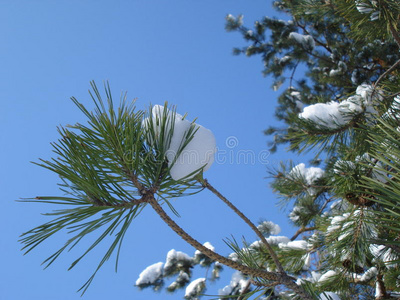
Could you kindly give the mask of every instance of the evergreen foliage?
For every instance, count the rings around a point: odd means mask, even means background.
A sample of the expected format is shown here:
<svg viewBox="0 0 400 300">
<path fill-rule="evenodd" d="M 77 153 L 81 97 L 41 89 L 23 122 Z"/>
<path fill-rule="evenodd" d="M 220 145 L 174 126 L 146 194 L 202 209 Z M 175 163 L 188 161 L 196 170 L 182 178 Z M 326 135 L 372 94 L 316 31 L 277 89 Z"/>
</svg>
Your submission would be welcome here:
<svg viewBox="0 0 400 300">
<path fill-rule="evenodd" d="M 48 266 L 64 251 L 74 246 L 88 234 L 104 229 L 92 246 L 72 264 L 71 268 L 109 234 L 115 237 L 95 272 L 109 259 L 114 250 L 118 252 L 126 230 L 143 208 L 150 205 L 176 233 L 197 249 L 193 256 L 171 249 L 165 262 L 154 264 L 142 272 L 135 284 L 140 288 L 152 287 L 157 290 L 163 287 L 167 279 L 174 279 L 165 289 L 170 292 L 186 288 L 185 299 L 197 299 L 204 293 L 208 281 L 219 279 L 223 264 L 237 270 L 230 284 L 220 290 L 220 299 L 400 299 L 400 205 L 400 79 L 398 68 L 400 64 L 400 2 L 395 0 L 282 0 L 274 2 L 275 8 L 290 20 L 282 20 L 266 17 L 256 22 L 253 29 L 245 27 L 242 16 L 226 16 L 226 30 L 240 32 L 249 46 L 234 49 L 234 54 L 261 55 L 265 74 L 274 78 L 273 90 L 284 89 L 279 98 L 275 116 L 282 121 L 282 128 L 269 128 L 266 133 L 273 136 L 272 150 L 285 143 L 295 153 L 311 151 L 316 157 L 309 165 L 285 162 L 276 170 L 270 170 L 273 188 L 283 204 L 290 208 L 289 219 L 298 230 L 291 238 L 279 235 L 279 226 L 264 220 L 257 227 L 203 177 L 204 165 L 184 178 L 176 180 L 169 174 L 179 155 L 194 138 L 199 128 L 192 122 L 180 141 L 177 155 L 171 161 L 168 151 L 174 136 L 175 112 L 164 109 L 159 115 L 138 111 L 123 98 L 119 108 L 115 110 L 110 90 L 106 85 L 106 103 L 93 83 L 93 98 L 96 108 L 92 114 L 75 99 L 75 103 L 89 119 L 88 125 L 79 124 L 59 130 L 61 139 L 53 145 L 56 158 L 38 164 L 60 175 L 63 182 L 60 187 L 67 197 L 38 197 L 27 201 L 67 205 L 67 209 L 58 210 L 50 214 L 54 219 L 23 234 L 21 240 L 27 253 L 61 229 L 73 235 L 65 245 L 45 261 Z M 169 218 L 161 205 L 166 204 L 174 211 L 169 199 L 208 189 L 246 222 L 260 239 L 253 242 L 232 240 L 226 241 L 233 253 L 226 257 L 217 253 L 211 244 L 200 244 Z M 192 278 L 192 270 L 196 265 L 212 271 L 205 278 Z M 84 292 L 93 279 L 94 274 L 82 288 Z"/>
</svg>

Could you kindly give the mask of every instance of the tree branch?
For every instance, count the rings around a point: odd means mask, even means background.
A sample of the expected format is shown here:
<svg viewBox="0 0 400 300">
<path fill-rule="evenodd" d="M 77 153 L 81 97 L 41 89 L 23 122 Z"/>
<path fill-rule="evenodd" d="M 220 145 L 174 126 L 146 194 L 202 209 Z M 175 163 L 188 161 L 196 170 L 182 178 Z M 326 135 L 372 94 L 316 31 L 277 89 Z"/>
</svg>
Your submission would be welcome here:
<svg viewBox="0 0 400 300">
<path fill-rule="evenodd" d="M 276 282 L 284 285 L 291 289 L 305 300 L 313 300 L 302 288 L 295 283 L 293 278 L 284 273 L 269 272 L 264 270 L 251 268 L 244 265 L 240 264 L 217 253 L 204 246 L 187 233 L 169 217 L 154 197 L 154 196 L 149 190 L 143 197 L 152 207 L 165 223 L 173 230 L 184 240 L 208 257 L 236 270 L 253 277 L 257 277 Z"/>
<path fill-rule="evenodd" d="M 393 37 L 397 43 L 400 48 L 400 36 L 398 32 L 396 30 L 391 22 L 389 22 L 389 27 Z"/>
<path fill-rule="evenodd" d="M 293 241 L 301 234 L 305 232 L 314 230 L 317 228 L 315 227 L 302 227 L 300 228 L 299 228 L 293 236 L 292 235 L 291 241 Z"/>
<path fill-rule="evenodd" d="M 243 213 L 218 191 L 206 180 L 208 179 L 204 179 L 202 182 L 203 186 L 208 189 L 225 203 L 229 207 L 247 224 L 248 224 L 261 240 L 266 247 L 277 268 L 280 273 L 286 274 L 275 252 L 270 245 L 263 235 L 258 229 Z"/>
<path fill-rule="evenodd" d="M 374 86 L 376 89 L 376 87 L 384 77 L 390 73 L 400 64 L 400 60 L 399 60 L 395 63 L 387 70 L 382 74 L 380 76 L 374 84 Z M 375 92 L 375 88 L 374 90 Z"/>
</svg>

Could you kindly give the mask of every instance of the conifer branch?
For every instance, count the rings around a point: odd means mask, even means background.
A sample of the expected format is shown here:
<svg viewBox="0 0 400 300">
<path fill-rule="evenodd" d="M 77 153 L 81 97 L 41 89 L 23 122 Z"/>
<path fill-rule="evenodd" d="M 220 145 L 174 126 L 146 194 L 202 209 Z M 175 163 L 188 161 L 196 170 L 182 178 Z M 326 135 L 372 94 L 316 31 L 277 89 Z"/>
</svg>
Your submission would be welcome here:
<svg viewBox="0 0 400 300">
<path fill-rule="evenodd" d="M 399 60 L 394 64 L 387 70 L 382 74 L 380 76 L 374 84 L 375 89 L 376 88 L 382 79 L 389 74 L 400 64 L 400 60 Z"/>
<path fill-rule="evenodd" d="M 301 234 L 305 232 L 314 230 L 317 228 L 315 227 L 302 227 L 300 228 L 296 231 L 296 232 L 291 238 L 290 240 L 293 241 Z"/>
<path fill-rule="evenodd" d="M 391 22 L 389 22 L 389 27 L 393 37 L 400 48 L 400 36 L 398 32 L 396 30 Z"/>
<path fill-rule="evenodd" d="M 170 218 L 157 201 L 152 193 L 149 191 L 143 196 L 165 223 L 181 237 L 185 241 L 208 257 L 243 273 L 253 277 L 257 277 L 272 281 L 284 285 L 306 300 L 313 300 L 303 288 L 297 285 L 292 277 L 289 276 L 285 273 L 281 273 L 271 272 L 260 269 L 254 269 L 238 263 L 219 254 L 211 250 L 203 245 L 192 237 Z"/>
<path fill-rule="evenodd" d="M 278 285 L 275 283 L 262 283 L 252 280 L 250 280 L 251 283 L 256 286 L 261 287 L 270 287 Z"/>
<path fill-rule="evenodd" d="M 140 182 L 138 178 L 133 172 L 126 170 L 125 171 L 129 178 L 142 196 L 145 192 L 145 189 L 143 185 Z"/>
<path fill-rule="evenodd" d="M 266 247 L 278 270 L 281 273 L 285 274 L 285 272 L 275 252 L 267 241 L 264 236 L 252 222 L 235 206 L 209 183 L 206 178 L 202 182 L 203 186 L 209 190 L 219 198 L 239 216 L 257 235 L 261 240 L 262 242 Z"/>
<path fill-rule="evenodd" d="M 332 53 L 332 50 L 327 43 L 325 43 L 316 38 L 317 37 L 312 36 L 316 43 L 323 47 L 330 53 Z M 303 30 L 304 33 L 308 35 L 311 35 L 307 28 L 306 29 L 306 25 L 302 25 L 299 21 L 296 20 L 296 25 Z"/>
</svg>

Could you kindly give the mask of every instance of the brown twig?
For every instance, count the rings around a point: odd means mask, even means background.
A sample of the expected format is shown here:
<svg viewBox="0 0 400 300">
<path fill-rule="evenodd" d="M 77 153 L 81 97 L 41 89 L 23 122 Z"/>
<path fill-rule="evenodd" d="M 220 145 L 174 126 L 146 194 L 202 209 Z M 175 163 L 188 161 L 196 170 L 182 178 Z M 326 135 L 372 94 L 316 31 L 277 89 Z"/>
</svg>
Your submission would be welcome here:
<svg viewBox="0 0 400 300">
<path fill-rule="evenodd" d="M 291 241 L 293 241 L 301 234 L 305 232 L 314 230 L 317 228 L 315 227 L 302 227 L 300 228 L 299 228 L 293 236 L 292 235 Z"/>
<path fill-rule="evenodd" d="M 391 32 L 393 37 L 397 43 L 400 48 L 400 36 L 398 32 L 396 30 L 391 22 L 389 22 L 389 28 Z"/>
<path fill-rule="evenodd" d="M 384 77 L 390 73 L 400 64 L 400 60 L 399 60 L 395 63 L 387 70 L 382 74 L 380 76 L 374 84 L 374 87 L 376 87 Z"/>
</svg>

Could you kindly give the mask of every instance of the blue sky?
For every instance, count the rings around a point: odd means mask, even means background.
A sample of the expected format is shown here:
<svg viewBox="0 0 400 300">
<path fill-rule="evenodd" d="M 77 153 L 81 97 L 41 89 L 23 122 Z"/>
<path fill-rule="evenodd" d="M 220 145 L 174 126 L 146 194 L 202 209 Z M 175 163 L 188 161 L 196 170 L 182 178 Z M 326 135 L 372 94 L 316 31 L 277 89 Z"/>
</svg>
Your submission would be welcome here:
<svg viewBox="0 0 400 300">
<path fill-rule="evenodd" d="M 0 246 L 3 262 L 1 270 L 0 298 L 6 300 L 54 300 L 79 299 L 81 295 L 75 292 L 87 279 L 106 250 L 103 244 L 71 271 L 67 271 L 68 266 L 84 249 L 85 244 L 62 256 L 48 270 L 42 270 L 40 263 L 62 245 L 68 236 L 62 234 L 55 236 L 26 256 L 22 255 L 18 238 L 20 234 L 48 220 L 41 214 L 57 208 L 49 205 L 30 204 L 14 202 L 19 198 L 43 195 L 61 195 L 57 188 L 58 176 L 29 162 L 52 157 L 50 143 L 58 138 L 56 126 L 84 122 L 84 117 L 68 98 L 74 96 L 88 107 L 92 107 L 88 96 L 89 82 L 94 79 L 101 87 L 103 80 L 109 80 L 114 96 L 126 90 L 130 99 L 137 98 L 139 109 L 145 109 L 150 104 L 161 104 L 165 101 L 175 105 L 180 114 L 187 112 L 189 120 L 198 117 L 198 123 L 214 131 L 220 153 L 227 153 L 225 161 L 217 161 L 205 175 L 208 180 L 239 207 L 255 222 L 263 218 L 280 224 L 284 234 L 290 235 L 294 229 L 287 225 L 286 215 L 275 206 L 277 199 L 268 186 L 266 166 L 278 166 L 279 161 L 289 157 L 283 150 L 255 163 L 232 159 L 241 151 L 251 151 L 257 156 L 264 153 L 268 139 L 261 131 L 274 122 L 273 114 L 277 93 L 270 90 L 271 81 L 261 76 L 262 64 L 260 59 L 232 55 L 232 47 L 246 45 L 239 34 L 225 32 L 224 26 L 226 14 L 244 14 L 247 24 L 274 12 L 269 0 L 201 0 L 96 1 L 90 0 L 29 1 L 2 1 L 0 13 L 0 97 L 1 101 L 0 128 L 2 167 L 0 173 L 3 206 L 1 216 L 2 235 Z M 171 231 L 149 207 L 133 222 L 123 245 L 118 273 L 114 273 L 114 261 L 110 260 L 100 271 L 83 299 L 181 299 L 183 294 L 168 295 L 139 290 L 133 285 L 139 274 L 146 266 L 165 259 L 166 253 L 173 248 L 192 255 L 195 251 Z M 255 238 L 254 234 L 214 196 L 206 191 L 195 196 L 179 199 L 173 202 L 182 217 L 176 221 L 201 242 L 210 241 L 223 256 L 231 252 L 221 239 L 234 235 L 238 240 L 244 235 L 250 242 Z M 229 282 L 229 271 L 225 276 L 207 291 L 212 294 Z M 227 147 L 226 140 L 233 136 L 239 144 L 232 148 Z M 205 269 L 195 274 L 204 277 Z"/>
</svg>

